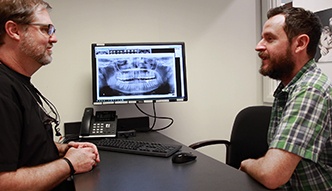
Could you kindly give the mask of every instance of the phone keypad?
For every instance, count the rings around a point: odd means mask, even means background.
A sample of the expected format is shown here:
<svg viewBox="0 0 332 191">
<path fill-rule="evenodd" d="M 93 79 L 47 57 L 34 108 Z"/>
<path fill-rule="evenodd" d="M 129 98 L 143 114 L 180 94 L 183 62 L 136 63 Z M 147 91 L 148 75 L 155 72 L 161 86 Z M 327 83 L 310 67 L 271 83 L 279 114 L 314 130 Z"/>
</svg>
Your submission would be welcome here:
<svg viewBox="0 0 332 191">
<path fill-rule="evenodd" d="M 91 131 L 91 134 L 97 135 L 100 134 L 98 135 L 109 134 L 116 134 L 116 127 L 113 126 L 116 126 L 112 123 L 107 123 L 103 122 L 105 123 L 94 123 Z"/>
</svg>

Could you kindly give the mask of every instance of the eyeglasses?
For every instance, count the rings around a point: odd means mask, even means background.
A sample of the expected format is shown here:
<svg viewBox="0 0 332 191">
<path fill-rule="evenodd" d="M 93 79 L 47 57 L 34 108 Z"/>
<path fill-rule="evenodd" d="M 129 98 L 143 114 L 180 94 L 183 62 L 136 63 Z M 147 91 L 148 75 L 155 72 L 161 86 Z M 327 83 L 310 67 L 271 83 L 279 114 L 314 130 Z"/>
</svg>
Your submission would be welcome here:
<svg viewBox="0 0 332 191">
<path fill-rule="evenodd" d="M 47 31 L 46 31 L 49 36 L 51 36 L 55 33 L 56 29 L 55 29 L 54 25 L 50 24 L 46 24 L 36 23 L 31 23 L 28 25 L 32 25 L 44 27 L 46 28 L 47 26 Z"/>
</svg>

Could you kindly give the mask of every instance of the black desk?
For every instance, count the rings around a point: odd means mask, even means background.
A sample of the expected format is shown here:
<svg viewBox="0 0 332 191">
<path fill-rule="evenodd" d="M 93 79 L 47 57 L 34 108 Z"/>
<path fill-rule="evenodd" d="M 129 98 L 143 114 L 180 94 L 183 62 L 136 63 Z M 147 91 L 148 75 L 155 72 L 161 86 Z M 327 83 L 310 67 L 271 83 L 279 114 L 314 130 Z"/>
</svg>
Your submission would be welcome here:
<svg viewBox="0 0 332 191">
<path fill-rule="evenodd" d="M 193 153 L 197 156 L 197 161 L 187 164 L 172 164 L 171 157 L 165 158 L 110 152 L 104 151 L 100 151 L 101 161 L 99 165 L 90 172 L 74 176 L 75 186 L 77 191 L 163 191 L 218 191 L 222 190 L 233 191 L 251 191 L 249 190 L 257 191 L 266 189 L 243 172 L 233 168 L 188 147 L 183 146 L 181 151 L 189 151 Z M 159 133 L 140 133 L 133 139 L 170 143 L 179 143 Z"/>
</svg>

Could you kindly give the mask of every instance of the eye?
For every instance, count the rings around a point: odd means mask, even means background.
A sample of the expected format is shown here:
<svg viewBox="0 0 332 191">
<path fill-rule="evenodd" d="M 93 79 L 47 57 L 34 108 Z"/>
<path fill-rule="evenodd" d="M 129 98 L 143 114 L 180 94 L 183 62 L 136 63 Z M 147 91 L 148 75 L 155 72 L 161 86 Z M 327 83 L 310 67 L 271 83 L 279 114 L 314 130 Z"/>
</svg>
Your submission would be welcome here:
<svg viewBox="0 0 332 191">
<path fill-rule="evenodd" d="M 274 37 L 273 39 L 270 35 L 269 37 L 265 38 L 267 42 L 273 42 L 274 41 Z"/>
<path fill-rule="evenodd" d="M 48 34 L 49 29 L 47 28 L 49 27 L 41 27 L 40 29 L 43 33 Z"/>
<path fill-rule="evenodd" d="M 274 42 L 277 38 L 277 36 L 276 35 L 269 32 L 265 33 L 262 35 L 262 37 L 265 42 L 270 43 Z"/>
</svg>

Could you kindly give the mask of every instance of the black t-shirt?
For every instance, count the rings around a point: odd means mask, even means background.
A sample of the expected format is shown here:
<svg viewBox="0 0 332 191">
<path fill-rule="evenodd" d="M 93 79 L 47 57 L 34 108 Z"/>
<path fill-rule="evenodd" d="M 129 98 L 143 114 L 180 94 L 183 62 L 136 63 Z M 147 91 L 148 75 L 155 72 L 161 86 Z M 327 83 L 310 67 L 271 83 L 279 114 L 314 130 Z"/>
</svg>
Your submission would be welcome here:
<svg viewBox="0 0 332 191">
<path fill-rule="evenodd" d="M 41 109 L 37 102 L 41 100 L 40 99 L 36 92 L 36 90 L 30 82 L 30 78 L 15 72 L 0 62 L 0 118 L 1 122 L 0 129 L 0 172 L 14 171 L 22 167 L 28 167 L 46 163 L 53 161 L 59 158 L 59 154 L 56 146 L 53 140 L 53 131 L 51 127 L 46 128 L 43 123 L 43 114 Z"/>
</svg>

